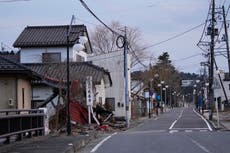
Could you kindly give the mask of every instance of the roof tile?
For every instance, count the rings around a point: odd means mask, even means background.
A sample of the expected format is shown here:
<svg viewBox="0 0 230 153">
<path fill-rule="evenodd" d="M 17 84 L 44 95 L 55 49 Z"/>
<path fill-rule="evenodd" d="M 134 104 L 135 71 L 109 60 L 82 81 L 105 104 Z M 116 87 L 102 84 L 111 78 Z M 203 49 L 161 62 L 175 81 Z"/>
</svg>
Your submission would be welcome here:
<svg viewBox="0 0 230 153">
<path fill-rule="evenodd" d="M 13 45 L 15 47 L 36 47 L 61 46 L 66 45 L 67 41 L 66 40 L 67 30 L 69 26 L 70 25 L 62 25 L 58 26 L 30 26 L 26 27 L 16 40 Z M 73 32 L 70 37 L 70 45 L 74 45 L 73 39 L 74 40 L 76 40 L 81 32 L 83 31 L 87 31 L 86 26 L 82 25 L 72 25 L 72 30 Z"/>
<path fill-rule="evenodd" d="M 93 82 L 96 83 L 101 83 L 101 79 L 104 79 L 105 83 L 110 86 L 112 85 L 111 76 L 110 78 L 110 73 L 102 68 L 94 65 L 88 62 L 73 62 L 71 63 L 70 64 L 70 80 L 79 80 L 84 81 L 86 80 L 86 76 L 91 75 L 93 78 Z M 32 70 L 37 73 L 44 77 L 45 80 L 51 80 L 49 79 L 61 81 L 66 81 L 66 64 L 64 63 L 34 63 L 32 64 L 24 64 L 24 65 Z"/>
</svg>

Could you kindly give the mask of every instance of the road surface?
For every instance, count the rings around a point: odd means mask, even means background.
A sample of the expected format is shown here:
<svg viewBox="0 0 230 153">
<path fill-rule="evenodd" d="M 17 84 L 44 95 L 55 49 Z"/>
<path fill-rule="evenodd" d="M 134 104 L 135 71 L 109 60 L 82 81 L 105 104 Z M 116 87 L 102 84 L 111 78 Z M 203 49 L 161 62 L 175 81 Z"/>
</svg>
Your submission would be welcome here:
<svg viewBox="0 0 230 153">
<path fill-rule="evenodd" d="M 191 108 L 175 108 L 172 110 L 159 116 L 156 120 L 155 118 L 148 119 L 140 125 L 134 128 L 127 131 L 118 133 L 114 133 L 92 143 L 83 149 L 81 153 L 85 152 L 100 153 L 230 153 L 230 132 L 224 131 L 221 132 L 213 130 L 206 120 L 205 120 L 197 113 Z"/>
</svg>

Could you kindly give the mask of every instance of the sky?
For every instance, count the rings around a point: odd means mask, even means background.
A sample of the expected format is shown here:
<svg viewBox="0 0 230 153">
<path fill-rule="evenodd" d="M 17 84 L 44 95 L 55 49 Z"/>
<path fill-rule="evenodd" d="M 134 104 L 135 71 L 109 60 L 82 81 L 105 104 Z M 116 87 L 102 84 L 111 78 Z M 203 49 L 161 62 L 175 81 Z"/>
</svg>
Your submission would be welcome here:
<svg viewBox="0 0 230 153">
<path fill-rule="evenodd" d="M 139 29 L 142 35 L 141 45 L 148 46 L 166 40 L 171 37 L 186 31 L 205 22 L 207 16 L 210 0 L 130 0 L 85 0 L 91 10 L 103 21 L 108 24 L 114 21 L 118 21 L 122 24 L 129 27 L 135 27 Z M 0 42 L 10 47 L 25 27 L 35 25 L 55 25 L 59 24 L 64 25 L 69 24 L 73 14 L 77 17 L 76 24 L 85 24 L 90 32 L 94 31 L 95 26 L 100 24 L 93 16 L 88 13 L 78 0 L 30 0 L 18 2 L 4 2 L 8 0 L 0 0 Z M 200 38 L 203 30 L 203 26 L 198 28 L 175 39 L 166 42 L 148 49 L 146 51 L 149 56 L 143 61 L 146 65 L 151 60 L 150 56 L 156 58 L 164 52 L 168 52 L 175 67 L 180 71 L 195 73 L 199 73 L 200 63 L 206 59 L 200 55 L 204 53 L 196 46 Z M 227 63 L 226 59 L 222 57 L 218 57 L 218 63 L 222 69 L 227 70 Z M 217 0 L 217 5 L 221 4 L 226 0 Z M 225 5 L 228 6 L 230 2 L 226 1 Z"/>
</svg>

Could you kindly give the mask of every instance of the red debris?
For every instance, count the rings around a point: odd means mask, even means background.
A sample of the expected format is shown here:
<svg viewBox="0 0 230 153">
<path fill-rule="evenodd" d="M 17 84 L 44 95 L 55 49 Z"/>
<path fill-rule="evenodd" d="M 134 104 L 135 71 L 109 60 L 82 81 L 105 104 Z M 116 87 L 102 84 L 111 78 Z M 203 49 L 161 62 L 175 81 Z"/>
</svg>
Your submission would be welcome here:
<svg viewBox="0 0 230 153">
<path fill-rule="evenodd" d="M 77 123 L 83 125 L 88 123 L 88 110 L 84 107 L 78 102 L 74 102 L 72 101 L 70 102 L 70 106 L 71 122 L 73 123 Z"/>
</svg>

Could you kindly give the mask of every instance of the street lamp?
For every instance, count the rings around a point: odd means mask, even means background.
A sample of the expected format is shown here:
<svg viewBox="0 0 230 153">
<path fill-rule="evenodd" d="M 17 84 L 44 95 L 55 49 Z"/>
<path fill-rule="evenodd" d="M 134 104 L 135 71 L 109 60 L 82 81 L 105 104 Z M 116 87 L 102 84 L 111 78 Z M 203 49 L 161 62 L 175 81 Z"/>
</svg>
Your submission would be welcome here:
<svg viewBox="0 0 230 153">
<path fill-rule="evenodd" d="M 165 104 L 167 104 L 167 88 L 170 86 L 166 85 L 165 88 Z"/>
<path fill-rule="evenodd" d="M 149 82 L 149 118 L 151 118 L 151 83 L 153 80 L 154 79 L 150 79 Z"/>
<path fill-rule="evenodd" d="M 158 87 L 160 87 L 160 94 L 161 98 L 160 96 L 160 102 L 162 102 L 162 84 L 158 84 Z"/>
<path fill-rule="evenodd" d="M 161 81 L 159 85 L 158 83 L 158 87 L 160 87 L 160 91 L 161 101 L 160 100 L 161 111 L 163 114 L 163 107 L 162 94 L 162 87 L 165 82 L 163 81 Z"/>
<path fill-rule="evenodd" d="M 198 109 L 198 104 L 196 95 L 197 91 L 196 87 L 197 87 L 196 83 L 194 86 L 193 84 L 193 99 L 196 109 Z"/>
<path fill-rule="evenodd" d="M 69 90 L 70 86 L 69 67 L 69 52 L 70 42 L 75 42 L 76 40 L 72 41 L 72 40 L 70 41 L 70 35 L 72 31 L 71 30 L 74 19 L 75 21 L 75 17 L 73 14 L 71 20 L 69 27 L 68 25 L 67 29 L 67 33 L 66 37 L 67 45 L 67 66 L 66 70 L 67 76 L 67 135 L 71 135 L 72 131 L 71 133 L 71 124 L 70 107 L 70 88 Z M 84 47 L 80 42 L 84 42 L 84 43 L 88 42 L 86 40 L 87 38 L 83 36 L 80 39 L 79 37 L 76 39 L 79 41 L 77 45 L 76 43 L 73 47 L 73 50 L 78 51 L 83 50 L 84 48 Z M 82 32 L 81 30 L 80 32 Z"/>
</svg>

